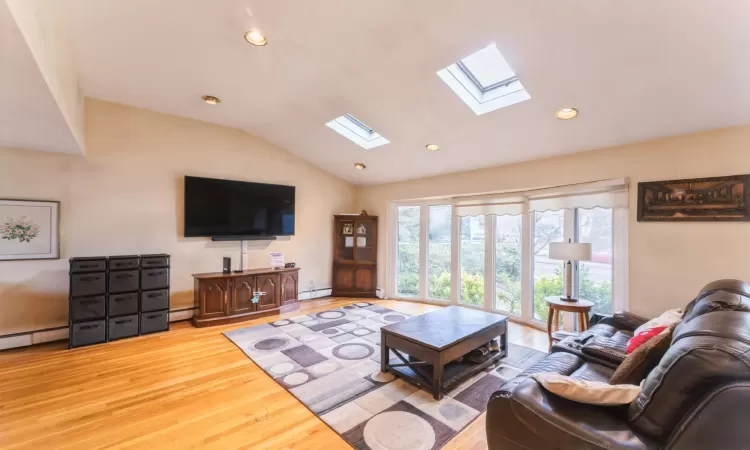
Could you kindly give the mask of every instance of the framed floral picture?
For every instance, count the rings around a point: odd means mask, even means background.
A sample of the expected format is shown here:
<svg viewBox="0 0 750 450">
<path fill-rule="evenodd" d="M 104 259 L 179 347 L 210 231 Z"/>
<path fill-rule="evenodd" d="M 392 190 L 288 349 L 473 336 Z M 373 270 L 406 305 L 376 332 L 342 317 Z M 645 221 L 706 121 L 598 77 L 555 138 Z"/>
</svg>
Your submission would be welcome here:
<svg viewBox="0 0 750 450">
<path fill-rule="evenodd" d="M 60 203 L 56 201 L 25 200 L 0 199 L 0 260 L 60 259 L 59 245 L 59 213 Z"/>
</svg>

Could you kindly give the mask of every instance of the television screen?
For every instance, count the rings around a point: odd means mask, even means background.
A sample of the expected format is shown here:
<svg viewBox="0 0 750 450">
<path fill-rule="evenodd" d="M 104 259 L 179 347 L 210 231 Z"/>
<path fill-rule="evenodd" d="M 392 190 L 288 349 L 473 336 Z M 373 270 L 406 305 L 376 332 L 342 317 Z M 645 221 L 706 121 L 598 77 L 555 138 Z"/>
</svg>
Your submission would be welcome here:
<svg viewBox="0 0 750 450">
<path fill-rule="evenodd" d="M 184 198 L 184 237 L 261 236 L 283 236 L 294 235 L 295 225 L 295 186 L 289 186 L 236 181 L 186 176 Z"/>
</svg>

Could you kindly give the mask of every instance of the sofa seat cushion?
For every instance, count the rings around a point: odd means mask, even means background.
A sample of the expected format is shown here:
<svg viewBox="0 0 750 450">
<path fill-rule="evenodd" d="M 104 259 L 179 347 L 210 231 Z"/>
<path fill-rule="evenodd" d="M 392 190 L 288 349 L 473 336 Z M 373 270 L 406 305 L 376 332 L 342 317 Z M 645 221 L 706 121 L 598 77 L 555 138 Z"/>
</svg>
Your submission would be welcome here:
<svg viewBox="0 0 750 450">
<path fill-rule="evenodd" d="M 531 367 L 525 370 L 520 376 L 525 376 L 539 372 L 552 372 L 566 375 L 570 375 L 584 364 L 584 360 L 577 356 L 569 353 L 560 352 L 556 353 L 553 353 Z"/>
<path fill-rule="evenodd" d="M 608 383 L 614 371 L 613 369 L 599 364 L 585 362 L 569 375 L 573 378 L 588 381 L 604 382 Z"/>
</svg>

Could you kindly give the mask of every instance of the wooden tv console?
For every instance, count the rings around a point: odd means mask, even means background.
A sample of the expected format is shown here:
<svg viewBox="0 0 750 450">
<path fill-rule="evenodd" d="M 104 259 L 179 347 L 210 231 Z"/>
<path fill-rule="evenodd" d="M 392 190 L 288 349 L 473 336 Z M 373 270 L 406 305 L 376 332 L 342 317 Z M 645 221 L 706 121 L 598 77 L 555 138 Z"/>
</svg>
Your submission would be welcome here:
<svg viewBox="0 0 750 450">
<path fill-rule="evenodd" d="M 193 322 L 196 327 L 202 327 L 227 324 L 298 309 L 298 278 L 299 268 L 274 269 L 269 268 L 227 273 L 222 272 L 193 274 L 195 303 L 198 309 L 193 317 Z M 264 292 L 257 303 L 251 302 L 255 292 Z"/>
</svg>

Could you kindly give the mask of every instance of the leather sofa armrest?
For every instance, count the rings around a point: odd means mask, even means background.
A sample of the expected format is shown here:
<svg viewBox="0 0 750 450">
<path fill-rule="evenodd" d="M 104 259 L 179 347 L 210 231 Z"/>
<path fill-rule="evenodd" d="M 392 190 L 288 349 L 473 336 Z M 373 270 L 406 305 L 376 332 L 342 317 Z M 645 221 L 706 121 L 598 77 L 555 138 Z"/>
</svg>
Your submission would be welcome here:
<svg viewBox="0 0 750 450">
<path fill-rule="evenodd" d="M 581 351 L 584 355 L 606 361 L 619 366 L 627 356 L 626 347 L 619 343 L 611 339 L 599 336 L 594 336 L 581 347 Z"/>
<path fill-rule="evenodd" d="M 595 313 L 590 320 L 590 325 L 592 326 L 596 324 L 603 324 L 612 326 L 618 329 L 633 331 L 640 326 L 648 321 L 648 319 L 642 317 L 629 312 L 617 312 L 613 315 L 609 316 L 603 316 Z"/>
<path fill-rule="evenodd" d="M 552 448 L 564 450 L 599 449 L 657 450 L 661 446 L 648 438 L 635 433 L 624 418 L 618 418 L 611 408 L 573 402 L 550 393 L 542 388 L 535 380 L 523 376 L 507 383 L 491 397 L 488 405 L 486 426 L 489 449 L 494 450 L 525 449 L 541 449 Z"/>
</svg>

